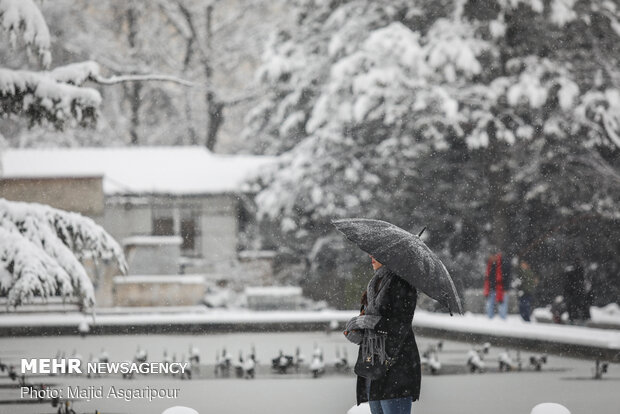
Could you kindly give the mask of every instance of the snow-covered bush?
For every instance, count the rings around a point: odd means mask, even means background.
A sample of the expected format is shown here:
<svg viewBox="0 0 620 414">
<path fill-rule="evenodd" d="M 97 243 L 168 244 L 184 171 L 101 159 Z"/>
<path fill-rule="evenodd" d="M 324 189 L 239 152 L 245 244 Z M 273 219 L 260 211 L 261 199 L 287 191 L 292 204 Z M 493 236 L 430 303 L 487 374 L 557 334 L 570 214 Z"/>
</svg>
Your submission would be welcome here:
<svg viewBox="0 0 620 414">
<path fill-rule="evenodd" d="M 115 240 L 90 218 L 38 204 L 15 202 L 0 199 L 0 296 L 7 297 L 8 306 L 14 307 L 26 303 L 36 297 L 46 298 L 53 296 L 78 299 L 85 310 L 94 306 L 94 294 L 92 282 L 80 260 L 85 258 L 111 260 L 115 261 L 122 273 L 126 271 L 126 262 L 121 248 Z"/>
</svg>

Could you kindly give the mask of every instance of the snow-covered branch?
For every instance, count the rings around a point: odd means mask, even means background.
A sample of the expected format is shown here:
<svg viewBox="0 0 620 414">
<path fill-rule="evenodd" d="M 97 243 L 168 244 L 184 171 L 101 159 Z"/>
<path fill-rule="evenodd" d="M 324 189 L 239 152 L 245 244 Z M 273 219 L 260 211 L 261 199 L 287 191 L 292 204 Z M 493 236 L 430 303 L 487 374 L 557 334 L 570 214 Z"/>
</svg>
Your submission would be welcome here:
<svg viewBox="0 0 620 414">
<path fill-rule="evenodd" d="M 16 71 L 0 68 L 0 116 L 5 116 L 13 114 L 29 118 L 31 124 L 49 122 L 59 129 L 63 128 L 68 120 L 75 119 L 80 125 L 88 125 L 94 123 L 96 116 L 96 111 L 101 102 L 101 96 L 96 89 L 74 86 L 84 80 L 82 71 L 68 71 L 60 70 L 49 72 Z M 64 83 L 69 82 L 75 84 Z"/>
<path fill-rule="evenodd" d="M 17 35 L 20 31 L 27 46 L 35 46 L 42 63 L 46 68 L 51 64 L 50 41 L 50 34 L 46 23 L 40 11 L 32 0 L 0 0 L 0 25 L 4 30 L 8 32 L 11 43 L 15 46 L 17 39 Z"/>
<path fill-rule="evenodd" d="M 113 76 L 108 78 L 101 75 L 99 65 L 93 61 L 85 61 L 56 68 L 50 71 L 36 72 L 21 70 L 0 69 L 0 116 L 13 114 L 28 117 L 31 124 L 39 124 L 45 122 L 51 123 L 58 129 L 63 129 L 68 121 L 75 120 L 80 126 L 92 126 L 96 121 L 98 108 L 102 100 L 99 92 L 95 89 L 81 86 L 88 81 L 100 84 L 108 85 L 132 81 L 150 81 L 173 82 L 187 87 L 200 85 L 174 76 L 150 74 Z"/>
<path fill-rule="evenodd" d="M 200 84 L 182 79 L 174 76 L 168 75 L 148 74 L 143 75 L 128 75 L 114 76 L 107 78 L 100 76 L 95 77 L 93 80 L 97 83 L 101 84 L 108 85 L 116 84 L 125 82 L 146 81 L 154 81 L 171 82 L 179 84 L 185 86 L 189 87 L 200 86 Z"/>
<path fill-rule="evenodd" d="M 607 139 L 608 143 L 620 150 L 620 91 L 616 89 L 608 89 L 604 91 L 590 91 L 582 96 L 580 105 L 575 109 L 576 121 L 587 124 L 591 127 L 599 127 L 598 131 L 600 135 Z"/>
<path fill-rule="evenodd" d="M 126 273 L 126 262 L 121 248 L 114 239 L 91 219 L 75 213 L 67 212 L 42 205 L 7 201 L 0 198 L 0 296 L 7 296 L 9 306 L 18 306 L 37 296 L 45 298 L 50 296 L 75 297 L 79 299 L 86 310 L 94 305 L 94 293 L 92 283 L 79 259 L 89 257 L 116 261 L 121 272 Z"/>
</svg>

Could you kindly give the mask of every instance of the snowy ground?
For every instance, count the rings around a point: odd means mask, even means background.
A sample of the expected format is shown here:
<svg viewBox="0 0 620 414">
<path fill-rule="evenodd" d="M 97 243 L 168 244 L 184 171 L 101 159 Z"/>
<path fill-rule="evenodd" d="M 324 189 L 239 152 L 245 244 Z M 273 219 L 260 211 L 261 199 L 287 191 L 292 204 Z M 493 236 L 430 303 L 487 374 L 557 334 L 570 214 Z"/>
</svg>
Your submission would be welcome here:
<svg viewBox="0 0 620 414">
<path fill-rule="evenodd" d="M 593 362 L 551 356 L 541 372 L 534 372 L 525 365 L 524 372 L 495 373 L 499 353 L 505 349 L 493 349 L 485 358 L 489 373 L 424 375 L 421 401 L 414 404 L 414 412 L 423 414 L 470 413 L 474 414 L 527 413 L 539 402 L 551 401 L 566 405 L 573 413 L 590 412 L 601 414 L 617 414 L 620 403 L 620 364 L 612 364 L 602 380 L 592 380 Z M 125 401 L 109 399 L 75 403 L 76 412 L 92 412 L 96 409 L 109 413 L 157 414 L 174 405 L 183 405 L 195 408 L 201 413 L 236 414 L 244 413 L 343 414 L 354 404 L 355 379 L 353 374 L 325 376 L 317 379 L 295 375 L 259 377 L 253 380 L 226 379 L 181 380 L 155 376 L 129 380 L 117 378 L 87 379 L 80 377 L 44 377 L 36 381 L 50 380 L 63 385 L 96 385 L 138 388 L 148 386 L 180 389 L 178 399 L 148 403 L 144 400 Z M 178 355 L 187 354 L 190 345 L 199 348 L 202 362 L 213 364 L 216 351 L 226 347 L 235 357 L 241 349 L 246 354 L 254 344 L 260 363 L 266 363 L 281 350 L 293 354 L 297 345 L 308 358 L 316 344 L 323 349 L 327 363 L 334 359 L 336 351 L 346 347 L 351 361 L 356 353 L 356 346 L 347 343 L 341 335 L 321 332 L 299 333 L 248 333 L 201 335 L 155 335 L 29 338 L 0 338 L 0 359 L 6 362 L 22 357 L 53 357 L 59 349 L 70 355 L 74 351 L 86 357 L 99 354 L 104 348 L 113 361 L 131 359 L 138 346 L 147 349 L 150 360 L 160 360 L 164 350 Z M 445 341 L 439 358 L 444 366 L 464 366 L 471 345 Z M 55 413 L 51 405 L 0 405 L 0 413 Z M 16 390 L 2 387 L 10 381 L 1 374 L 0 379 L 0 401 L 16 395 Z M 419 348 L 423 351 L 437 340 L 418 337 Z M 532 354 L 522 352 L 521 357 L 526 362 Z M 515 350 L 508 352 L 516 359 Z"/>
<path fill-rule="evenodd" d="M 584 323 L 588 326 L 597 326 L 620 329 L 620 306 L 616 303 L 611 303 L 602 307 L 590 307 L 590 313 L 591 319 Z M 548 307 L 534 309 L 532 316 L 536 320 L 541 322 L 552 323 L 552 319 L 551 306 L 546 306 Z M 564 312 L 562 315 L 562 319 L 563 323 L 569 323 L 568 318 L 568 313 Z"/>
</svg>

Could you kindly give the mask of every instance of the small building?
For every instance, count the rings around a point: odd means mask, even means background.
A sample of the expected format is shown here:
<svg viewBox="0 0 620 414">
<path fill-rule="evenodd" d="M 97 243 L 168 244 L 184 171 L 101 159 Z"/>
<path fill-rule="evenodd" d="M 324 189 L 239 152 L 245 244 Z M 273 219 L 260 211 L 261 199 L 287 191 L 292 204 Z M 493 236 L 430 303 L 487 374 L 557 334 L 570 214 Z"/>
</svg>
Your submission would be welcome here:
<svg viewBox="0 0 620 414">
<path fill-rule="evenodd" d="M 108 148 L 8 149 L 1 152 L 0 197 L 17 201 L 39 202 L 63 209 L 78 212 L 92 218 L 106 229 L 117 241 L 124 243 L 130 265 L 130 274 L 172 274 L 185 273 L 210 275 L 218 280 L 238 278 L 240 273 L 256 268 L 261 280 L 269 279 L 269 259 L 264 255 L 254 253 L 247 255 L 241 253 L 251 247 L 254 229 L 252 190 L 248 183 L 252 177 L 274 162 L 274 158 L 248 155 L 216 155 L 202 147 L 122 147 Z M 96 288 L 104 286 L 112 291 L 110 280 L 98 280 L 105 276 L 95 275 Z M 98 303 L 109 304 L 110 298 L 102 297 L 98 292 Z M 167 246 L 172 249 L 169 255 L 161 250 Z M 153 246 L 152 255 L 148 253 L 149 242 Z M 250 257 L 255 257 L 258 263 L 252 264 Z"/>
</svg>

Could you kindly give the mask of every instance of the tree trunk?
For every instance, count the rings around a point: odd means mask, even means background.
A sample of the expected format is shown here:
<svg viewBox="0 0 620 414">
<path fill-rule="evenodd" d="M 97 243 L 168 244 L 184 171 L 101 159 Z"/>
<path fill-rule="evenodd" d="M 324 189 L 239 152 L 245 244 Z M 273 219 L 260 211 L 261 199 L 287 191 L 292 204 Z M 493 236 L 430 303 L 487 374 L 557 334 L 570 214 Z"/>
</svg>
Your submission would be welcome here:
<svg viewBox="0 0 620 414">
<path fill-rule="evenodd" d="M 509 236 L 509 227 L 508 206 L 505 199 L 509 182 L 508 171 L 503 165 L 503 160 L 505 156 L 503 143 L 497 139 L 496 128 L 494 121 L 490 121 L 487 125 L 486 131 L 488 136 L 489 142 L 484 162 L 486 166 L 488 181 L 489 205 L 492 228 L 490 234 L 490 241 L 496 249 L 506 253 L 509 248 L 510 243 Z"/>
<path fill-rule="evenodd" d="M 217 142 L 217 137 L 219 129 L 223 121 L 223 111 L 224 105 L 215 98 L 215 94 L 212 92 L 207 92 L 207 128 L 206 147 L 211 151 L 213 151 Z"/>
<path fill-rule="evenodd" d="M 189 141 L 193 145 L 198 145 L 198 137 L 195 129 L 193 123 L 193 119 L 191 101 L 191 95 L 186 92 L 184 102 L 186 116 L 187 130 Z M 191 61 L 192 53 L 192 46 L 194 42 L 193 37 L 190 37 L 187 41 L 183 72 L 186 73 L 188 70 Z"/>
<path fill-rule="evenodd" d="M 139 136 L 138 131 L 140 124 L 140 118 L 139 114 L 141 105 L 141 98 L 140 93 L 143 85 L 139 82 L 133 82 L 131 87 L 130 100 L 131 114 L 130 131 L 131 145 L 139 145 Z"/>
<path fill-rule="evenodd" d="M 207 89 L 205 97 L 206 105 L 206 130 L 205 145 L 208 150 L 213 151 L 217 142 L 217 135 L 223 119 L 223 103 L 218 100 L 213 87 L 213 73 L 211 64 L 212 54 L 211 40 L 212 36 L 212 22 L 213 6 L 209 4 L 206 8 L 206 57 L 204 60 L 204 66 Z"/>
<path fill-rule="evenodd" d="M 141 94 L 142 84 L 139 82 L 133 82 L 129 88 L 129 97 L 131 114 L 129 131 L 130 135 L 130 145 L 139 145 L 139 136 L 138 132 L 140 121 Z M 138 31 L 137 25 L 138 13 L 136 9 L 132 6 L 127 9 L 128 37 L 128 42 L 132 52 L 135 50 L 137 44 L 136 40 Z"/>
</svg>

